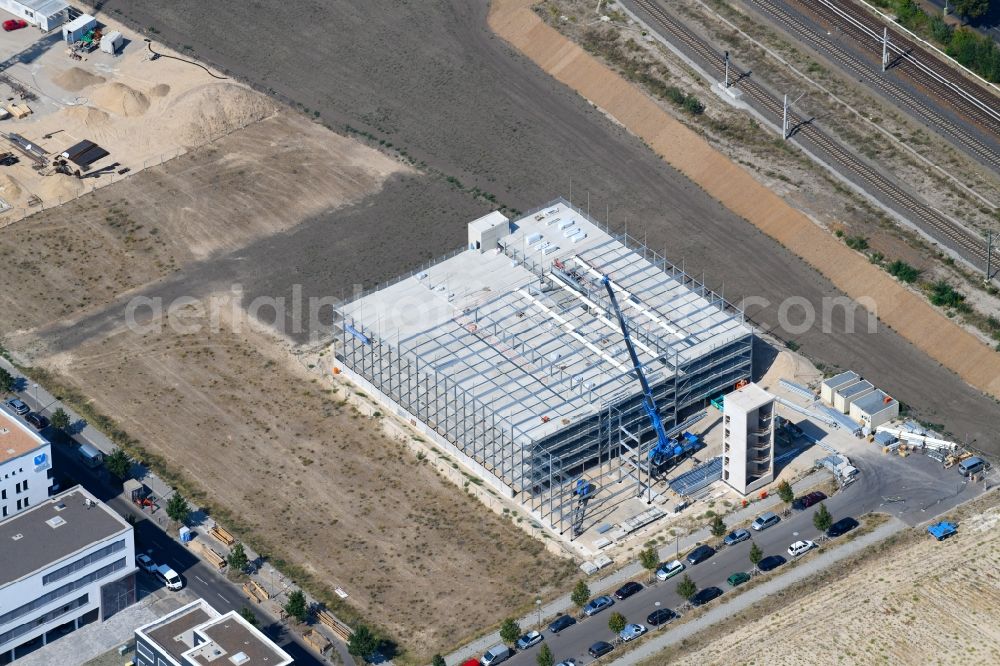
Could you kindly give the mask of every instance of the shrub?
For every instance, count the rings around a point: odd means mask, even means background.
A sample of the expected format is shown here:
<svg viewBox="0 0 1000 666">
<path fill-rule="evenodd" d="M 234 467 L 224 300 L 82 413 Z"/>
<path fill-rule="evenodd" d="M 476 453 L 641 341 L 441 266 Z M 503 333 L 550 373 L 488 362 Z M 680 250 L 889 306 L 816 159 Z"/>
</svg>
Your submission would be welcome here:
<svg viewBox="0 0 1000 666">
<path fill-rule="evenodd" d="M 901 281 L 908 283 L 913 283 L 921 274 L 920 270 L 900 260 L 895 260 L 886 267 L 887 272 Z"/>
</svg>

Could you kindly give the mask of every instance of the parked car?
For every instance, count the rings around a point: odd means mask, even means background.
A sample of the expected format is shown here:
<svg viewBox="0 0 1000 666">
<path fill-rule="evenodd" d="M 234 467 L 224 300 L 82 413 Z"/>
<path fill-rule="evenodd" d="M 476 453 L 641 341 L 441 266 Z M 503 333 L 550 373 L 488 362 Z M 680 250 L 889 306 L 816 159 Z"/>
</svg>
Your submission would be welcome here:
<svg viewBox="0 0 1000 666">
<path fill-rule="evenodd" d="M 751 538 L 751 533 L 745 529 L 737 529 L 727 535 L 724 539 L 724 543 L 729 546 L 731 546 Z"/>
<path fill-rule="evenodd" d="M 689 564 L 695 565 L 706 560 L 717 552 L 711 547 L 706 544 L 698 547 L 689 553 L 686 559 Z"/>
<path fill-rule="evenodd" d="M 481 666 L 494 666 L 506 660 L 512 656 L 512 651 L 506 645 L 498 644 L 486 651 L 480 661 Z"/>
<path fill-rule="evenodd" d="M 762 531 L 779 523 L 781 518 L 773 512 L 767 512 L 762 514 L 755 519 L 751 525 L 752 530 Z"/>
<path fill-rule="evenodd" d="M 590 646 L 588 652 L 590 656 L 596 659 L 612 651 L 613 647 L 611 644 L 605 641 L 599 641 Z"/>
<path fill-rule="evenodd" d="M 136 564 L 143 570 L 149 573 L 153 573 L 157 570 L 158 566 L 152 559 L 152 558 L 145 554 L 136 554 Z"/>
<path fill-rule="evenodd" d="M 589 617 L 594 615 L 613 605 L 614 601 L 610 596 L 603 595 L 590 601 L 584 608 L 584 614 Z"/>
<path fill-rule="evenodd" d="M 656 572 L 656 576 L 659 580 L 664 581 L 679 573 L 685 569 L 685 565 L 678 560 L 676 560 L 662 564 Z"/>
<path fill-rule="evenodd" d="M 556 634 L 569 627 L 576 624 L 576 619 L 569 615 L 561 615 L 554 620 L 548 627 L 551 633 Z"/>
<path fill-rule="evenodd" d="M 575 660 L 571 658 L 562 661 L 555 665 L 558 666 L 577 666 Z"/>
<path fill-rule="evenodd" d="M 533 630 L 520 637 L 516 643 L 518 649 L 523 650 L 530 648 L 543 640 L 543 637 L 541 633 Z"/>
<path fill-rule="evenodd" d="M 717 598 L 723 594 L 723 591 L 717 587 L 709 587 L 698 591 L 688 599 L 693 606 L 701 606 Z"/>
<path fill-rule="evenodd" d="M 183 588 L 183 582 L 179 575 L 171 568 L 167 565 L 160 565 L 154 570 L 154 575 L 165 584 L 168 589 L 172 591 L 176 591 Z"/>
<path fill-rule="evenodd" d="M 798 540 L 790 545 L 787 552 L 793 557 L 797 557 L 816 547 L 815 541 L 807 540 Z"/>
<path fill-rule="evenodd" d="M 624 642 L 628 642 L 643 635 L 647 632 L 647 628 L 644 625 L 635 623 L 630 623 L 619 633 L 619 638 Z"/>
<path fill-rule="evenodd" d="M 481 666 L 479 659 L 475 658 L 470 658 L 463 662 L 460 666 Z"/>
<path fill-rule="evenodd" d="M 25 416 L 25 421 L 33 426 L 38 430 L 42 430 L 48 426 L 49 422 L 47 418 L 40 414 L 32 412 Z"/>
<path fill-rule="evenodd" d="M 28 25 L 27 21 L 20 19 L 11 19 L 9 20 L 5 20 L 2 25 L 4 30 L 9 32 L 27 27 Z"/>
<path fill-rule="evenodd" d="M 642 584 L 634 581 L 630 581 L 614 592 L 614 597 L 619 600 L 623 600 L 635 594 L 643 589 Z"/>
<path fill-rule="evenodd" d="M 758 564 L 757 567 L 760 571 L 766 572 L 770 571 L 787 562 L 785 558 L 779 555 L 774 555 L 763 558 Z"/>
<path fill-rule="evenodd" d="M 792 508 L 796 510 L 803 510 L 812 506 L 828 498 L 827 497 L 824 492 L 816 491 L 795 499 L 792 503 Z"/>
<path fill-rule="evenodd" d="M 832 524 L 828 529 L 826 535 L 832 538 L 838 537 L 859 526 L 858 521 L 850 517 L 846 517 Z"/>
<path fill-rule="evenodd" d="M 739 585 L 749 581 L 751 578 L 750 574 L 743 572 L 737 572 L 730 575 L 727 579 L 728 584 L 733 587 L 735 587 Z"/>
<path fill-rule="evenodd" d="M 7 401 L 6 404 L 9 408 L 17 414 L 22 416 L 30 412 L 28 405 L 19 399 L 14 398 Z"/>
<path fill-rule="evenodd" d="M 654 626 L 659 626 L 679 617 L 677 613 L 671 609 L 662 608 L 654 611 L 654 612 L 647 616 L 647 624 Z"/>
</svg>

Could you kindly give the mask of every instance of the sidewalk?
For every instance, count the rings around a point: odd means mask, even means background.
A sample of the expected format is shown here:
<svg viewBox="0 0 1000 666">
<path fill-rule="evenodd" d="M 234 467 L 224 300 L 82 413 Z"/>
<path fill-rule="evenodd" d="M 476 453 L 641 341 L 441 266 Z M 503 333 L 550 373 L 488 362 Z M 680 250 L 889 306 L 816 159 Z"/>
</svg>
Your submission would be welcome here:
<svg viewBox="0 0 1000 666">
<path fill-rule="evenodd" d="M 644 571 L 636 560 L 619 570 L 602 578 L 587 581 L 593 596 L 615 589 L 625 582 L 643 575 Z M 743 523 L 748 523 L 757 515 L 765 511 L 774 509 L 782 503 L 776 493 L 763 500 L 756 501 L 725 516 L 726 522 L 730 530 Z M 479 638 L 446 656 L 446 664 L 459 664 L 467 659 L 480 655 L 490 647 L 501 642 L 498 631 Z M 710 529 L 706 526 L 681 538 L 677 542 L 659 548 L 660 562 L 676 559 L 677 553 L 684 554 L 697 543 L 707 541 L 710 537 Z M 542 622 L 559 614 L 572 612 L 575 608 L 568 593 L 540 607 Z M 825 470 L 813 472 L 792 485 L 797 495 L 829 479 L 830 475 Z M 538 622 L 539 614 L 537 610 L 517 620 L 520 626 L 526 629 L 535 627 Z"/>
<path fill-rule="evenodd" d="M 797 567 L 741 594 L 732 600 L 713 607 L 701 617 L 658 635 L 622 657 L 611 662 L 614 666 L 631 666 L 654 656 L 663 649 L 686 639 L 714 624 L 727 619 L 732 615 L 795 583 L 805 579 L 841 560 L 908 527 L 905 523 L 895 518 L 891 519 L 872 531 L 836 548 L 824 549 L 806 566 Z"/>
</svg>

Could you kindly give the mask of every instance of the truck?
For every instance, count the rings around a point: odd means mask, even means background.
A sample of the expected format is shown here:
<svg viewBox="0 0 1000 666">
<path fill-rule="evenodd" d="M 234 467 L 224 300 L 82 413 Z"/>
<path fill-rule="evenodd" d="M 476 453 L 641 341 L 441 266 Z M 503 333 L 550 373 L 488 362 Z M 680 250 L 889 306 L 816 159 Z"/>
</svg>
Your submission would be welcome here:
<svg viewBox="0 0 1000 666">
<path fill-rule="evenodd" d="M 941 541 L 957 533 L 957 527 L 954 523 L 947 521 L 942 521 L 935 524 L 928 526 L 927 531 L 939 541 Z"/>
<path fill-rule="evenodd" d="M 102 452 L 90 443 L 82 443 L 77 453 L 85 465 L 91 468 L 97 468 L 103 463 L 104 457 Z"/>
</svg>

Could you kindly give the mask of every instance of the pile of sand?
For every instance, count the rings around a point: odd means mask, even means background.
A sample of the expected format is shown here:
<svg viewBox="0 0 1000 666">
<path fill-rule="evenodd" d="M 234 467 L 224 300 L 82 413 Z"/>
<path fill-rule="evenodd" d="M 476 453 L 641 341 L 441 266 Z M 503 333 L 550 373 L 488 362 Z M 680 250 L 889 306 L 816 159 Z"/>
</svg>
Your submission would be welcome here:
<svg viewBox="0 0 1000 666">
<path fill-rule="evenodd" d="M 151 103 L 146 95 L 124 84 L 117 82 L 112 82 L 95 89 L 90 98 L 95 105 L 111 113 L 122 116 L 130 117 L 143 115 L 148 109 Z"/>
<path fill-rule="evenodd" d="M 22 198 L 24 194 L 22 187 L 14 178 L 6 174 L 0 175 L 0 194 L 8 203 L 12 203 Z"/>
<path fill-rule="evenodd" d="M 76 92 L 90 86 L 105 82 L 106 79 L 80 68 L 74 66 L 54 76 L 52 80 L 59 86 L 68 91 Z"/>
<path fill-rule="evenodd" d="M 192 89 L 176 97 L 164 117 L 167 124 L 184 128 L 178 133 L 186 147 L 197 146 L 271 115 L 274 111 L 274 105 L 264 96 L 232 83 L 210 83 Z"/>
<path fill-rule="evenodd" d="M 171 89 L 169 85 L 161 83 L 151 88 L 148 92 L 149 96 L 156 97 L 163 97 L 170 93 Z"/>
<path fill-rule="evenodd" d="M 63 110 L 63 114 L 69 118 L 79 122 L 89 129 L 98 129 L 106 127 L 111 117 L 104 111 L 93 107 L 80 105 L 68 107 Z"/>
<path fill-rule="evenodd" d="M 38 194 L 42 200 L 48 204 L 59 202 L 66 202 L 83 194 L 85 188 L 82 182 L 78 179 L 74 177 L 61 174 L 54 174 L 43 178 L 38 188 Z"/>
</svg>

